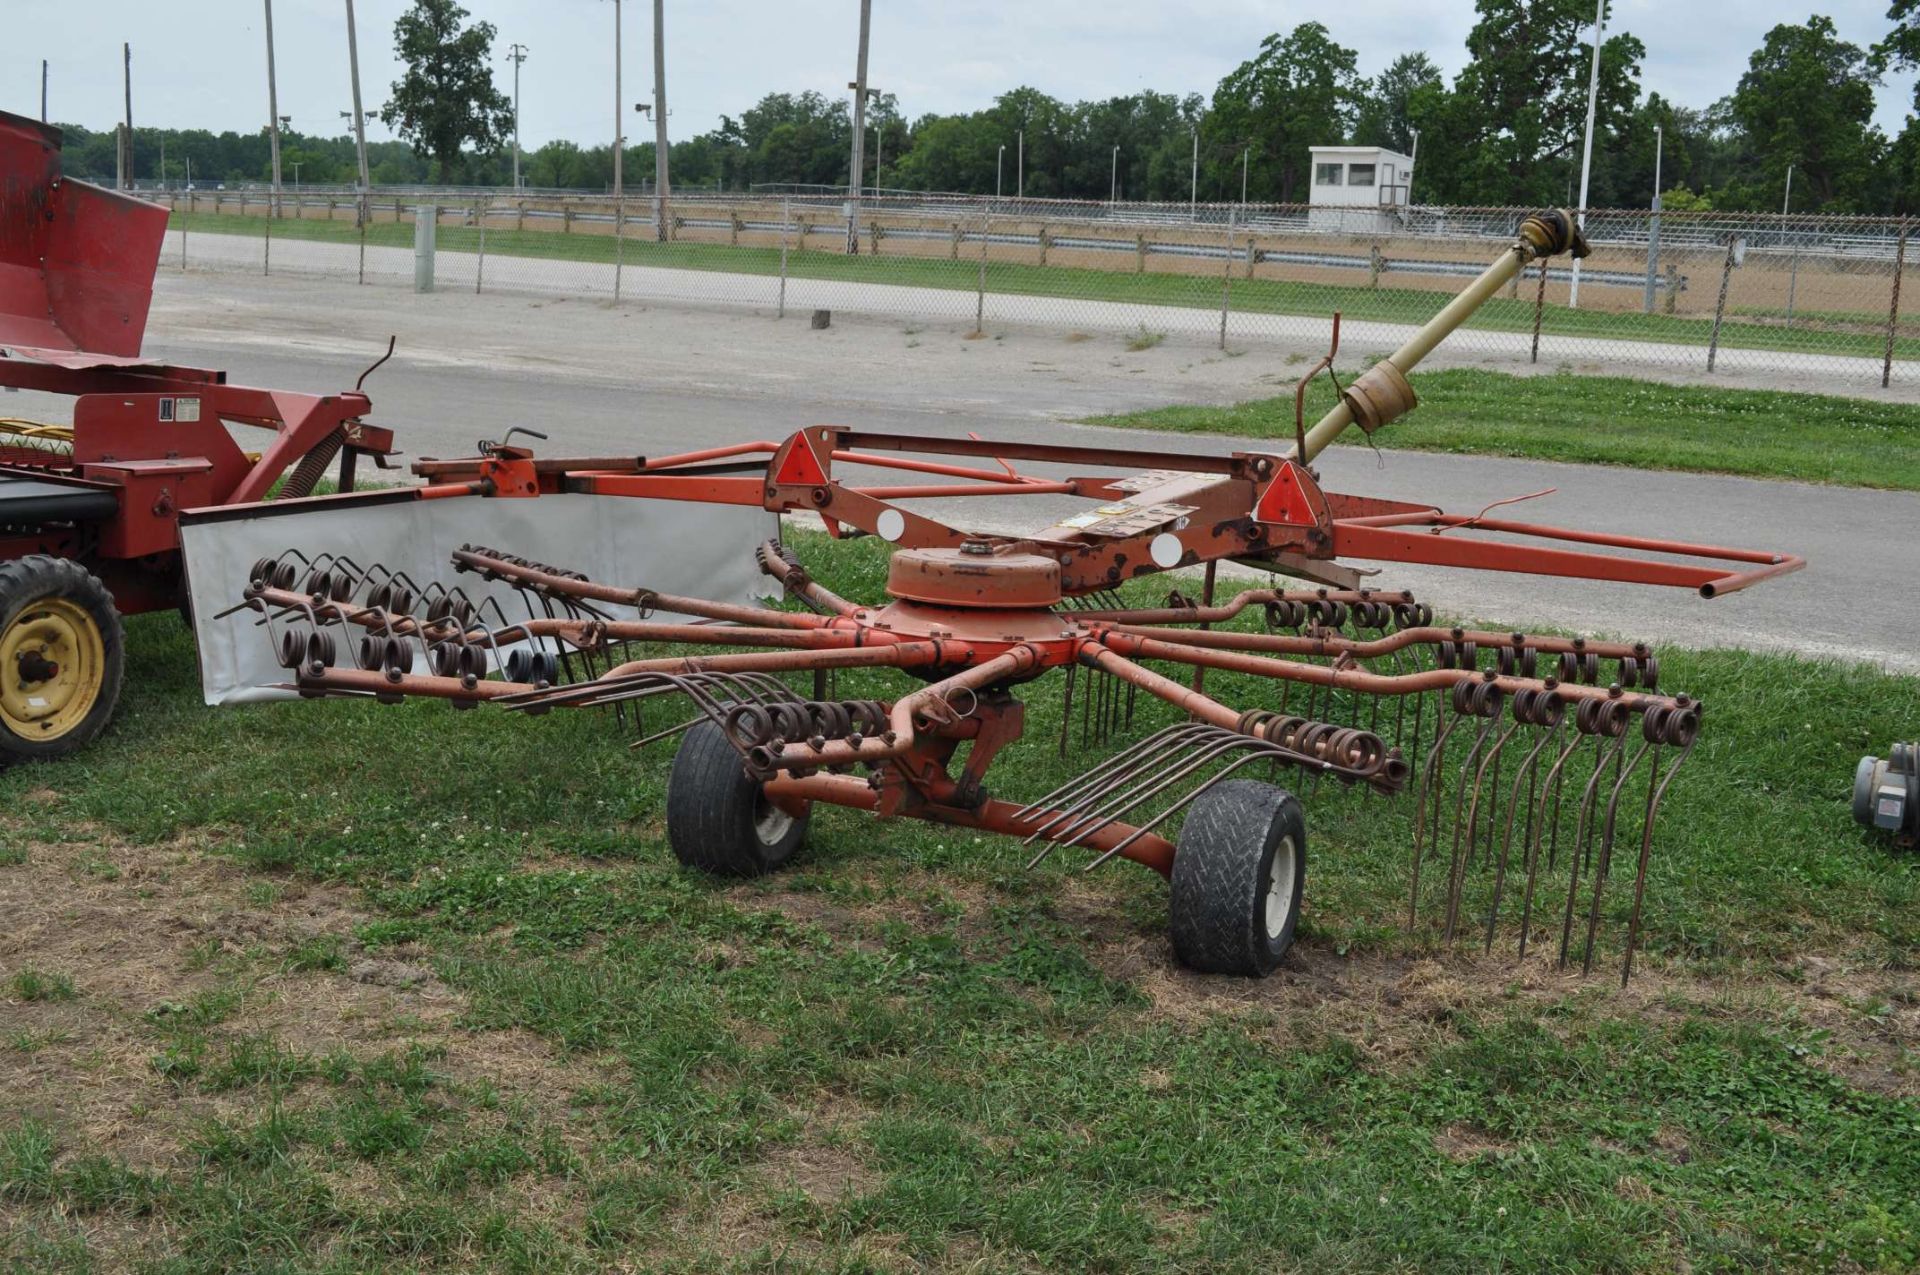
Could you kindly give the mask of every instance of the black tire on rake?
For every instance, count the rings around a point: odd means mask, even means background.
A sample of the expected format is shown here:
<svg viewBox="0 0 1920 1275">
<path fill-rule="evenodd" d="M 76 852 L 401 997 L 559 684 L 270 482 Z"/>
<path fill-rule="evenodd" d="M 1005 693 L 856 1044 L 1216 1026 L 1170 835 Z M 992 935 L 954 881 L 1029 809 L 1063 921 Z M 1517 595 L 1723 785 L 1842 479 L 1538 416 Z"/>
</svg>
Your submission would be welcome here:
<svg viewBox="0 0 1920 1275">
<path fill-rule="evenodd" d="M 1186 966 L 1200 972 L 1262 977 L 1274 971 L 1291 945 L 1299 917 L 1306 866 L 1306 835 L 1302 807 L 1292 793 L 1258 781 L 1238 779 L 1219 784 L 1193 802 L 1180 832 L 1172 872 L 1169 907 L 1171 939 L 1177 956 Z"/>
<path fill-rule="evenodd" d="M 761 876 L 782 867 L 797 853 L 807 834 L 811 811 L 795 818 L 767 800 L 762 783 L 745 774 L 740 754 L 717 723 L 707 720 L 695 723 L 683 736 L 669 776 L 666 817 L 668 841 L 678 861 L 684 866 L 719 876 Z"/>
</svg>

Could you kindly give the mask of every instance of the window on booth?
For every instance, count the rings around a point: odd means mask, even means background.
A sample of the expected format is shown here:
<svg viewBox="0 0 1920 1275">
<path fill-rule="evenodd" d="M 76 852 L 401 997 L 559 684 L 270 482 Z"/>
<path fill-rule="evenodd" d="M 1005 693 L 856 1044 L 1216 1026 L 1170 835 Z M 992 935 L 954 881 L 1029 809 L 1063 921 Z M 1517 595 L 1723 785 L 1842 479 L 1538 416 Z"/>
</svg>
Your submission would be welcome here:
<svg viewBox="0 0 1920 1275">
<path fill-rule="evenodd" d="M 1318 163 L 1315 169 L 1315 184 L 1323 186 L 1337 186 L 1341 184 L 1343 164 L 1338 163 Z"/>
<path fill-rule="evenodd" d="M 1371 164 L 1353 164 L 1348 166 L 1347 181 L 1348 186 L 1374 186 L 1376 179 L 1376 166 Z"/>
</svg>

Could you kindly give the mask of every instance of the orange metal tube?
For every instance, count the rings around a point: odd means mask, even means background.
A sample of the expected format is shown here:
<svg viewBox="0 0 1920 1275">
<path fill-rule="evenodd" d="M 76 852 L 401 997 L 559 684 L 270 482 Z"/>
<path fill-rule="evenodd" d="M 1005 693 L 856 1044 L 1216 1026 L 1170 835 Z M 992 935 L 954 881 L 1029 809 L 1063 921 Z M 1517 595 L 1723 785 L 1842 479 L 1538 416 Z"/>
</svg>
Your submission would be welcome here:
<svg viewBox="0 0 1920 1275">
<path fill-rule="evenodd" d="M 879 796 L 866 782 L 847 776 L 819 774 L 801 777 L 783 774 L 768 782 L 764 790 L 769 799 L 789 810 L 813 801 L 871 811 L 877 809 Z M 1015 821 L 1015 816 L 1025 808 L 1011 802 L 989 799 L 973 810 L 937 805 L 910 806 L 903 815 L 931 822 L 1021 837 L 1031 831 L 1032 824 Z M 1169 877 L 1175 853 L 1175 844 L 1150 832 L 1120 851 L 1121 855 Z M 1076 843 L 1089 851 L 1104 854 L 1136 831 L 1132 825 L 1114 822 L 1087 833 Z M 1062 837 L 1079 825 L 1064 822 L 1059 826 Z"/>
<path fill-rule="evenodd" d="M 1509 694 L 1541 686 L 1538 680 L 1463 670 L 1440 669 L 1400 675 L 1376 674 L 1360 668 L 1307 664 L 1235 652 L 1210 650 L 1116 631 L 1102 632 L 1100 641 L 1115 650 L 1140 658 L 1152 658 L 1229 671 L 1386 695 L 1405 695 L 1447 689 L 1463 681 L 1490 681 Z M 1626 692 L 1616 696 L 1608 688 L 1560 682 L 1554 692 L 1566 699 L 1622 700 L 1634 712 L 1653 705 L 1672 702 L 1665 697 Z"/>
<path fill-rule="evenodd" d="M 828 740 L 818 747 L 809 744 L 785 745 L 773 756 L 781 770 L 806 769 L 846 765 L 901 756 L 913 747 L 916 737 L 915 719 L 922 708 L 956 691 L 981 689 L 998 681 L 1031 671 L 1039 662 L 1039 653 L 1024 643 L 1000 655 L 912 693 L 896 701 L 889 712 L 890 739 L 862 739 L 857 746 L 850 740 Z M 954 644 L 944 644 L 951 653 Z"/>
<path fill-rule="evenodd" d="M 1078 656 L 1081 663 L 1112 674 L 1154 695 L 1211 724 L 1233 730 L 1241 718 L 1239 713 L 1200 692 L 1125 659 L 1100 641 L 1089 641 L 1080 646 Z"/>
<path fill-rule="evenodd" d="M 941 642 L 900 642 L 890 645 L 867 646 L 844 650 L 773 651 L 737 654 L 666 657 L 633 661 L 612 668 L 597 681 L 605 681 L 645 672 L 742 671 L 780 672 L 835 668 L 879 667 L 914 667 L 969 658 L 972 649 L 965 643 Z"/>
<path fill-rule="evenodd" d="M 1428 627 L 1403 629 L 1375 640 L 1356 640 L 1334 635 L 1319 637 L 1227 631 L 1169 630 L 1116 623 L 1112 630 L 1197 647 L 1250 650 L 1302 655 L 1349 655 L 1363 659 L 1389 654 L 1412 646 L 1464 641 L 1474 643 L 1483 653 L 1513 646 L 1514 633 Z M 1574 652 L 1612 659 L 1645 657 L 1649 649 L 1642 643 L 1625 643 L 1546 636 L 1523 635 L 1525 645 L 1544 653 Z"/>
<path fill-rule="evenodd" d="M 1411 593 L 1404 591 L 1354 590 L 1285 590 L 1258 589 L 1244 591 L 1218 605 L 1206 606 L 1076 611 L 1073 618 L 1091 622 L 1109 620 L 1141 624 L 1222 622 L 1236 617 L 1250 606 L 1282 601 L 1305 602 L 1325 600 L 1349 603 L 1368 601 L 1394 604 L 1414 601 Z"/>
<path fill-rule="evenodd" d="M 822 627 L 831 622 L 828 618 L 811 614 L 790 612 L 663 594 L 644 589 L 630 589 L 577 579 L 522 566 L 468 550 L 455 551 L 452 560 L 475 571 L 538 585 L 543 589 L 569 596 L 723 620 L 754 626 L 804 629 Z"/>
</svg>

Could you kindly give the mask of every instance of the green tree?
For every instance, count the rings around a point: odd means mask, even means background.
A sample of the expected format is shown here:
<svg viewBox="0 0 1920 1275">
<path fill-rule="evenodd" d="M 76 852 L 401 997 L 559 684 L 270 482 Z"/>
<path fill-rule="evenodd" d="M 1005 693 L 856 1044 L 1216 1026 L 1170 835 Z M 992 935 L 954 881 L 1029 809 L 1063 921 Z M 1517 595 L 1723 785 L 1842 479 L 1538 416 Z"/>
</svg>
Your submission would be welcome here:
<svg viewBox="0 0 1920 1275">
<path fill-rule="evenodd" d="M 1298 25 L 1289 35 L 1269 34 L 1256 56 L 1238 67 L 1218 84 L 1204 131 L 1210 146 L 1238 157 L 1243 146 L 1251 144 L 1263 156 L 1258 183 L 1250 189 L 1250 198 L 1292 202 L 1306 194 L 1310 145 L 1340 145 L 1348 140 L 1359 107 L 1363 85 L 1354 51 L 1337 44 L 1323 24 L 1311 22 Z"/>
<path fill-rule="evenodd" d="M 1816 15 L 1801 25 L 1780 24 L 1769 31 L 1727 103 L 1728 114 L 1743 136 L 1745 159 L 1741 183 L 1730 193 L 1743 205 L 1775 206 L 1788 168 L 1794 166 L 1795 205 L 1802 209 L 1855 210 L 1866 201 L 1886 140 L 1871 123 L 1879 78 L 1868 51 L 1838 38 L 1833 20 Z"/>
<path fill-rule="evenodd" d="M 1424 92 L 1443 88 L 1444 82 L 1439 68 L 1423 51 L 1401 55 L 1365 87 L 1352 137 L 1357 144 L 1384 146 L 1408 155 L 1411 151 L 1414 131 L 1418 126 L 1413 117 L 1416 98 Z"/>
<path fill-rule="evenodd" d="M 468 12 L 453 0 L 419 0 L 395 22 L 395 54 L 407 71 L 392 86 L 392 97 L 378 112 L 379 118 L 411 144 L 416 154 L 435 161 L 437 181 L 449 182 L 467 144 L 482 152 L 496 152 L 512 134 L 512 110 L 508 98 L 493 85 L 489 65 L 495 27 L 484 20 L 462 28 Z"/>
<path fill-rule="evenodd" d="M 1455 81 L 1457 127 L 1462 112 L 1474 122 L 1477 137 L 1461 149 L 1451 179 L 1462 188 L 1457 195 L 1472 202 L 1514 204 L 1553 202 L 1565 198 L 1569 175 L 1577 177 L 1586 118 L 1594 10 L 1591 0 L 1476 0 L 1479 18 L 1466 39 L 1471 60 Z M 1609 37 L 1601 49 L 1601 71 L 1595 122 L 1596 151 L 1626 127 L 1638 97 L 1638 79 L 1645 46 L 1633 35 L 1621 32 Z"/>
</svg>

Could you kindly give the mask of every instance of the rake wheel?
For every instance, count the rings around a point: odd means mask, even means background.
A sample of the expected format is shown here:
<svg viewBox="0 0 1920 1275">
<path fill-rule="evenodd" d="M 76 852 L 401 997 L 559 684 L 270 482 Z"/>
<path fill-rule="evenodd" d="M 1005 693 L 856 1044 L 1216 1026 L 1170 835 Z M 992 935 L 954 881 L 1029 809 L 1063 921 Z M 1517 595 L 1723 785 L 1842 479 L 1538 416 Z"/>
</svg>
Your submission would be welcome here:
<svg viewBox="0 0 1920 1275">
<path fill-rule="evenodd" d="M 766 797 L 765 785 L 743 772 L 739 754 L 718 724 L 701 720 L 685 732 L 670 773 L 667 804 L 667 834 L 672 851 L 682 865 L 715 875 L 742 877 L 763 875 L 784 866 L 797 853 L 807 834 L 811 811 L 796 817 Z"/>
<path fill-rule="evenodd" d="M 1306 834 L 1302 807 L 1292 793 L 1255 780 L 1229 780 L 1207 791 L 1194 802 L 1181 829 L 1170 884 L 1170 934 L 1179 959 L 1195 971 L 1261 977 L 1276 968 L 1291 945 L 1300 912 L 1306 861 Z"/>
</svg>

